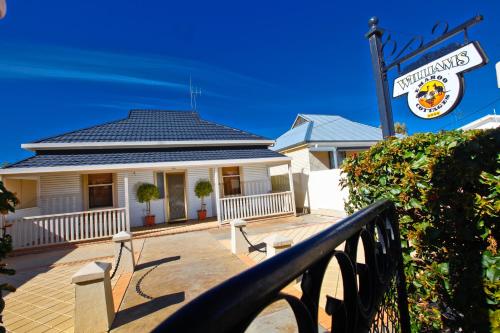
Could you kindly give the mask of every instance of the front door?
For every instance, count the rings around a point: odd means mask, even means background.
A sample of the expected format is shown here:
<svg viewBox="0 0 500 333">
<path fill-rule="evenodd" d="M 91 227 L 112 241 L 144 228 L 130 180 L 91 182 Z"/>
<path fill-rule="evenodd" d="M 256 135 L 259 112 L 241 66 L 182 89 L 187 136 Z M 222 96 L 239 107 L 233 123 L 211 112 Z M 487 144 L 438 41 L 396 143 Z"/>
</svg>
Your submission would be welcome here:
<svg viewBox="0 0 500 333">
<path fill-rule="evenodd" d="M 173 221 L 186 220 L 185 189 L 185 177 L 184 173 L 166 173 L 166 185 L 167 193 L 166 197 L 167 203 L 167 215 L 169 221 Z"/>
</svg>

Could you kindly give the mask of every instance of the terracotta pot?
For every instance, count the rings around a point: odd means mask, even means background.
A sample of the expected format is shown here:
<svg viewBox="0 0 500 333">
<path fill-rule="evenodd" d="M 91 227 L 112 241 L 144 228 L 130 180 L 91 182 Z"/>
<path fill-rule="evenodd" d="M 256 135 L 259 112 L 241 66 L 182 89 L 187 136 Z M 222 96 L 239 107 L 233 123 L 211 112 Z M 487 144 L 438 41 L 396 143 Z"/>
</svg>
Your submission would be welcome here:
<svg viewBox="0 0 500 333">
<path fill-rule="evenodd" d="M 207 211 L 205 210 L 199 210 L 197 211 L 198 215 L 198 220 L 202 220 L 206 219 L 207 213 Z"/>
<path fill-rule="evenodd" d="M 151 226 L 155 225 L 155 215 L 146 215 L 145 218 L 145 225 L 147 226 Z"/>
</svg>

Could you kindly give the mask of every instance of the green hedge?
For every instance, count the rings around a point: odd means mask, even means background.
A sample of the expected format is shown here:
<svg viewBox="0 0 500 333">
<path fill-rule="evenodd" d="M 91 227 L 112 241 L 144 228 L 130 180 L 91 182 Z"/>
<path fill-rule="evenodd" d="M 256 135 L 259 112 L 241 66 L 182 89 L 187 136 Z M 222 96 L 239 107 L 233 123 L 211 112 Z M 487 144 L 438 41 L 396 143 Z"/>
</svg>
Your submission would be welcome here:
<svg viewBox="0 0 500 333">
<path fill-rule="evenodd" d="M 369 150 L 344 161 L 343 167 L 346 177 L 341 184 L 350 190 L 346 210 L 350 213 L 383 198 L 390 199 L 395 203 L 400 219 L 403 252 L 412 320 L 412 330 L 416 332 L 439 331 L 487 332 L 500 330 L 500 258 L 497 245 L 499 233 L 500 189 L 500 129 L 484 131 L 457 131 L 417 134 L 401 139 L 392 139 L 379 143 Z"/>
</svg>

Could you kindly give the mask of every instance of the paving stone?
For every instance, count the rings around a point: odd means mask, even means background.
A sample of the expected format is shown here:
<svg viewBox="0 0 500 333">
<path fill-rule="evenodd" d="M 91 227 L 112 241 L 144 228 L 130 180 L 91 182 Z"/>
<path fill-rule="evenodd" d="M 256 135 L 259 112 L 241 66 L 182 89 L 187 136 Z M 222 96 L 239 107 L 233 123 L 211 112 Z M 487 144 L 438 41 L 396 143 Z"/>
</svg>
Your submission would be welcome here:
<svg viewBox="0 0 500 333">
<path fill-rule="evenodd" d="M 37 318 L 37 322 L 44 324 L 60 316 L 60 314 L 53 312 L 49 310 L 49 313 L 46 315 L 38 319 Z"/>
<path fill-rule="evenodd" d="M 10 331 L 16 332 L 23 327 L 31 324 L 34 322 L 24 318 L 23 319 L 16 322 L 11 325 L 10 325 L 6 328 Z"/>
<path fill-rule="evenodd" d="M 73 328 L 73 318 L 70 318 L 66 320 L 55 326 L 54 328 L 61 331 L 65 331 L 70 328 Z"/>
<path fill-rule="evenodd" d="M 3 315 L 3 319 L 4 323 L 6 326 L 10 326 L 21 320 L 23 320 L 23 317 L 20 316 L 15 314 L 7 314 L 7 311 L 5 311 Z"/>
<path fill-rule="evenodd" d="M 73 318 L 70 317 L 65 315 L 58 314 L 56 317 L 46 322 L 45 325 L 46 325 L 53 328 L 62 323 Z M 91 318 L 88 319 L 91 320 Z"/>
</svg>

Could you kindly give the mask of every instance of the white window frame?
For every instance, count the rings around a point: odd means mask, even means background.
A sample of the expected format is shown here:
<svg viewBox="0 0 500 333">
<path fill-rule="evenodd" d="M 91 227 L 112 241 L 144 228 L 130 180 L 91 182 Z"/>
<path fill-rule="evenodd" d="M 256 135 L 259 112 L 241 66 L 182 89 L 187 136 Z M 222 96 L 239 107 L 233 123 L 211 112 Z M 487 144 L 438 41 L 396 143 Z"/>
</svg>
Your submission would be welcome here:
<svg viewBox="0 0 500 333">
<path fill-rule="evenodd" d="M 242 196 L 243 194 L 242 174 L 241 169 L 243 169 L 239 166 L 229 166 L 227 167 L 222 167 L 220 168 L 222 183 L 222 193 L 224 197 L 231 197 Z M 226 194 L 225 192 L 224 179 L 227 178 L 235 178 L 238 177 L 239 179 L 239 183 L 240 193 L 238 194 Z M 238 169 L 238 175 L 230 175 L 224 176 L 223 168 L 232 168 L 236 167 L 239 168 Z"/>
</svg>

